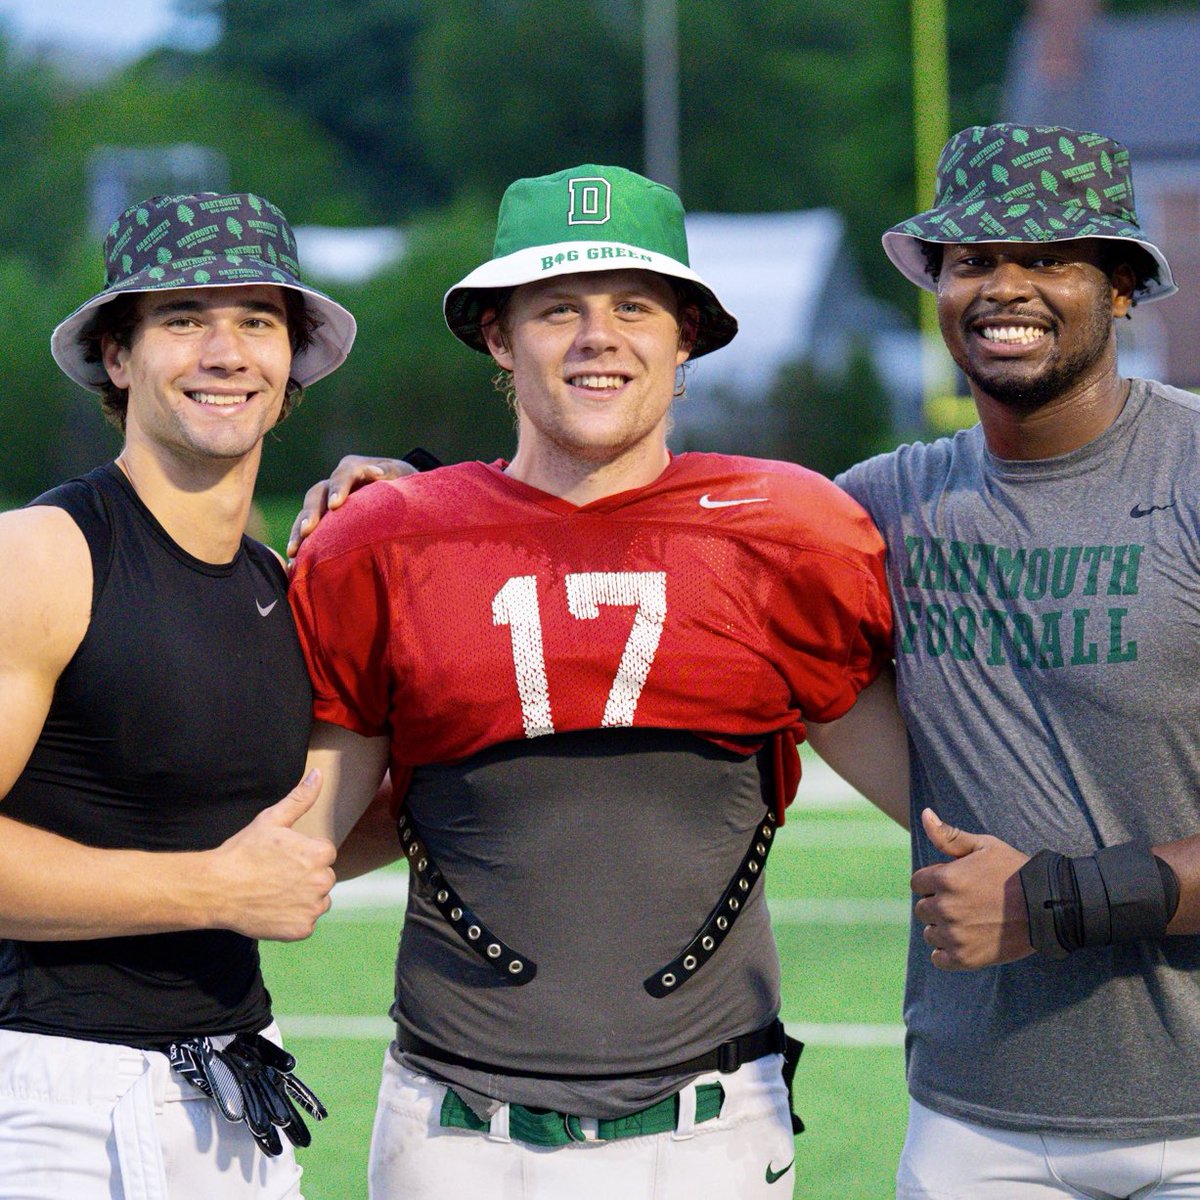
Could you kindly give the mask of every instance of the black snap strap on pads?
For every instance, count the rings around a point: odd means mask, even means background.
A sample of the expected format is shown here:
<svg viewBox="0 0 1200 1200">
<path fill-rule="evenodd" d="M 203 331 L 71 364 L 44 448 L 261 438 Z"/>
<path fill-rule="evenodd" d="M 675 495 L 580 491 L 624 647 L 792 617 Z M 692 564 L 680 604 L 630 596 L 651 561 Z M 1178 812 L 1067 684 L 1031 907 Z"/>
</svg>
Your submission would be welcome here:
<svg viewBox="0 0 1200 1200">
<path fill-rule="evenodd" d="M 747 851 L 724 892 L 698 932 L 677 957 L 642 982 L 645 989 L 654 998 L 662 998 L 671 994 L 690 979 L 713 955 L 728 935 L 762 873 L 777 829 L 778 820 L 773 809 L 768 809 L 754 833 Z"/>
<path fill-rule="evenodd" d="M 403 849 L 408 862 L 440 913 L 467 947 L 516 986 L 523 986 L 532 980 L 537 972 L 537 965 L 529 958 L 520 954 L 493 933 L 464 902 L 433 861 L 406 812 L 402 810 L 397 819 L 397 827 Z"/>
<path fill-rule="evenodd" d="M 421 447 L 415 447 L 402 456 L 401 460 L 412 466 L 419 472 L 424 472 L 441 467 L 443 463 L 430 452 Z"/>
</svg>

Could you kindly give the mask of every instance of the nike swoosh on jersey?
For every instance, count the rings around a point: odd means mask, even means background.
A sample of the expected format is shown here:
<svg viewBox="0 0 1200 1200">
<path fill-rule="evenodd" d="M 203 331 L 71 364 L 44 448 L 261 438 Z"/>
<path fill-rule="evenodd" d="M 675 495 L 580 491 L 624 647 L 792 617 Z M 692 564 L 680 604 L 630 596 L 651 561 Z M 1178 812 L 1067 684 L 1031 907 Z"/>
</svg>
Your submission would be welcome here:
<svg viewBox="0 0 1200 1200">
<path fill-rule="evenodd" d="M 785 1175 L 792 1167 L 794 1163 L 794 1157 L 784 1168 L 779 1171 L 773 1171 L 771 1166 L 768 1162 L 765 1173 L 765 1180 L 768 1185 L 773 1184 Z"/>
<path fill-rule="evenodd" d="M 278 599 L 274 600 L 269 604 L 264 607 L 256 598 L 255 603 L 260 616 L 265 617 L 269 615 L 278 603 Z"/>
<path fill-rule="evenodd" d="M 1159 505 L 1149 505 L 1143 509 L 1137 502 L 1130 511 L 1130 517 L 1137 519 L 1145 517 L 1156 511 L 1160 511 L 1175 507 L 1175 502 Z"/>
<path fill-rule="evenodd" d="M 767 502 L 769 498 L 763 497 L 738 498 L 723 500 L 713 499 L 707 492 L 698 499 L 701 507 L 709 509 L 715 509 L 740 505 Z"/>
</svg>

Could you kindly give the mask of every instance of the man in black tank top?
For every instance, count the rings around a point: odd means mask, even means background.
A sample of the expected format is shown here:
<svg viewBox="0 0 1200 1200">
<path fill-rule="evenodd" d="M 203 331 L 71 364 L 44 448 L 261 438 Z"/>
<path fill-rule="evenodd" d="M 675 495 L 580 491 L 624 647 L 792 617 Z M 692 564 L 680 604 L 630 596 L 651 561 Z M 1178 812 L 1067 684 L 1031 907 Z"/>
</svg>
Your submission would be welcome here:
<svg viewBox="0 0 1200 1200">
<path fill-rule="evenodd" d="M 23 510 L 0 515 L 0 701 L 7 727 L 0 745 L 0 1198 L 50 1194 L 82 1199 L 300 1196 L 292 1144 L 309 1139 L 297 1106 L 325 1115 L 280 1048 L 259 968 L 256 938 L 303 939 L 329 905 L 334 847 L 292 828 L 318 795 L 319 774 L 303 775 L 312 696 L 286 600 L 286 575 L 276 555 L 244 535 L 264 436 L 292 407 L 300 389 L 341 365 L 354 339 L 353 317 L 300 279 L 293 235 L 282 213 L 258 196 L 203 194 L 148 199 L 117 217 L 105 243 L 106 287 L 55 329 L 51 349 L 72 380 L 101 394 L 102 408 L 126 438 L 116 461 L 47 493 Z"/>
</svg>

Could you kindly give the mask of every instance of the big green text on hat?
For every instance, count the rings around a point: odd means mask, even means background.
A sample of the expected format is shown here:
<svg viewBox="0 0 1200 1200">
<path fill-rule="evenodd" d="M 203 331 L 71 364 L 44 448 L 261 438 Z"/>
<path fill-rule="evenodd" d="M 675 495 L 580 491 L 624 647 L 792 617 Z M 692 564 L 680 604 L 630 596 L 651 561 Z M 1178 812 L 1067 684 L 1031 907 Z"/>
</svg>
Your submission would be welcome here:
<svg viewBox="0 0 1200 1200">
<path fill-rule="evenodd" d="M 444 314 L 451 331 L 472 348 L 487 353 L 478 322 L 497 291 L 561 275 L 617 269 L 644 269 L 682 282 L 699 311 L 698 333 L 690 355 L 694 358 L 726 345 L 737 332 L 737 321 L 721 304 L 712 290 L 690 267 L 682 203 L 671 189 L 624 168 L 587 164 L 545 176 L 517 180 L 507 189 L 501 202 L 492 259 L 474 270 L 445 294 Z"/>
<path fill-rule="evenodd" d="M 887 230 L 882 239 L 888 257 L 910 281 L 927 290 L 936 290 L 919 242 L 958 244 L 984 242 L 1046 243 L 1093 238 L 1135 243 L 1153 260 L 1154 272 L 1142 280 L 1135 297 L 1141 302 L 1165 298 L 1177 290 L 1165 255 L 1145 237 L 1136 216 L 1129 152 L 1124 146 L 1101 134 L 1060 127 L 998 124 L 966 128 L 953 136 L 943 150 L 938 164 L 934 207 Z"/>
<path fill-rule="evenodd" d="M 283 213 L 267 200 L 252 194 L 201 193 L 175 196 L 157 196 L 127 208 L 112 224 L 104 244 L 105 287 L 55 328 L 51 342 L 53 357 L 65 373 L 82 386 L 96 391 L 108 379 L 103 364 L 87 361 L 82 337 L 100 307 L 121 295 L 179 288 L 275 285 L 299 291 L 318 323 L 309 346 L 296 354 L 290 375 L 303 387 L 334 371 L 347 358 L 357 327 L 350 312 L 315 288 L 301 282 L 294 235 Z"/>
</svg>

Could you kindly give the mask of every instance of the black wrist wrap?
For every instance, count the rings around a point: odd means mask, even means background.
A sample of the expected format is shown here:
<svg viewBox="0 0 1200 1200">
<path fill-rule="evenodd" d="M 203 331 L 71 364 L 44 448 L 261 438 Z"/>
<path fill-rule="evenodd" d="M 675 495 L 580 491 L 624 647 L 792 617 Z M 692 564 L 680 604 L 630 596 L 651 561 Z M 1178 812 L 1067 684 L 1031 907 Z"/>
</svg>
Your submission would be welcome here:
<svg viewBox="0 0 1200 1200">
<path fill-rule="evenodd" d="M 1098 850 L 1094 855 L 1069 857 L 1045 849 L 1032 857 L 1019 872 L 1027 910 L 1031 947 L 1048 958 L 1060 959 L 1083 947 L 1124 944 L 1146 938 L 1161 938 L 1178 905 L 1179 889 L 1175 873 L 1167 863 L 1153 854 L 1145 843 L 1131 842 Z"/>
</svg>

